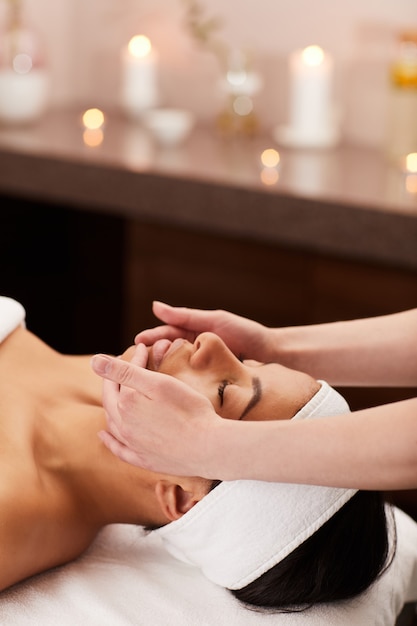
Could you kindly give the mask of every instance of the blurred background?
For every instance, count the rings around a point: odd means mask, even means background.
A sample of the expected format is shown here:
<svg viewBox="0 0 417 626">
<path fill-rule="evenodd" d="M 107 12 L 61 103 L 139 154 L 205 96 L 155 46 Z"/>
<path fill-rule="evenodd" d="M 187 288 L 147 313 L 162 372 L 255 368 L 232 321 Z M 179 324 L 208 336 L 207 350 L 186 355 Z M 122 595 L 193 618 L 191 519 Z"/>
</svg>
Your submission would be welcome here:
<svg viewBox="0 0 417 626">
<path fill-rule="evenodd" d="M 153 298 L 195 307 L 228 309 L 270 325 L 291 325 L 382 314 L 417 306 L 417 4 L 415 0 L 352 0 L 348 4 L 327 0 L 227 0 L 0 0 L 0 292 L 23 301 L 28 313 L 28 326 L 59 350 L 67 352 L 122 351 L 140 328 L 158 323 L 150 313 Z M 413 393 L 408 390 L 351 391 L 353 407 Z M 128 50 L 128 43 L 137 35 L 136 44 Z M 312 57 L 301 56 L 308 47 Z"/>
<path fill-rule="evenodd" d="M 287 64 L 289 55 L 293 50 L 317 43 L 332 54 L 335 64 L 335 92 L 343 110 L 343 134 L 348 141 L 371 146 L 380 146 L 384 139 L 388 100 L 388 67 L 396 53 L 397 37 L 403 30 L 417 29 L 417 8 L 414 0 L 370 0 L 336 4 L 330 0 L 317 0 L 313 8 L 309 0 L 294 0 L 290 3 L 283 0 L 240 1 L 201 0 L 197 3 L 180 0 L 126 0 L 122 3 L 111 0 L 24 0 L 25 17 L 39 33 L 45 46 L 52 80 L 51 106 L 90 105 L 113 109 L 120 105 L 120 51 L 130 38 L 138 33 L 147 34 L 158 53 L 161 102 L 166 105 L 184 107 L 193 111 L 201 121 L 210 121 L 222 102 L 219 86 L 222 69 L 210 45 L 215 39 L 231 49 L 247 50 L 263 79 L 263 87 L 257 98 L 257 111 L 263 127 L 269 129 L 286 120 L 288 88 Z M 196 45 L 195 34 L 189 27 L 187 18 L 193 4 L 201 9 L 201 23 L 215 21 L 208 45 Z M 4 17 L 9 2 L 3 0 L 0 4 Z"/>
</svg>

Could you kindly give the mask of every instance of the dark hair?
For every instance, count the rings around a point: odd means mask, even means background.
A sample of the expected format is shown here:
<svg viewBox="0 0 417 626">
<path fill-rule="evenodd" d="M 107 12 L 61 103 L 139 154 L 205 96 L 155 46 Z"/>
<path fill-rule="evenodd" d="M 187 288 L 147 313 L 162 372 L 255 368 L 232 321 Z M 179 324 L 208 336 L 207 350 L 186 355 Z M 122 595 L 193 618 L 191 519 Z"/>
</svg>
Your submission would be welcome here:
<svg viewBox="0 0 417 626">
<path fill-rule="evenodd" d="M 257 579 L 242 589 L 230 591 L 234 596 L 244 603 L 253 607 L 262 607 L 288 612 L 304 610 L 315 604 L 351 598 L 366 590 L 382 573 L 390 564 L 390 541 L 385 505 L 381 492 L 359 491 L 328 521 L 314 534 L 283 560 Z"/>
</svg>

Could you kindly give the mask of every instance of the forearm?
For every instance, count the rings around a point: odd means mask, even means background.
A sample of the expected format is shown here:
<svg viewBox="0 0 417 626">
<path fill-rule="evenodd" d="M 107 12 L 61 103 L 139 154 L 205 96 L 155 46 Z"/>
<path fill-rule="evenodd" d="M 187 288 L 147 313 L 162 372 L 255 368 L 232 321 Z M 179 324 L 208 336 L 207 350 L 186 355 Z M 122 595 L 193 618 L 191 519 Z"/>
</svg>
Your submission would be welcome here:
<svg viewBox="0 0 417 626">
<path fill-rule="evenodd" d="M 318 484 L 339 487 L 386 490 L 417 488 L 417 398 L 336 417 L 297 421 L 235 422 L 224 420 L 216 425 L 216 430 L 207 435 L 206 453 L 210 453 L 210 464 L 217 469 L 216 477 L 224 480 L 241 479 L 251 479 L 309 484 Z M 205 473 L 212 471 L 208 466 Z"/>
<path fill-rule="evenodd" d="M 356 386 L 417 386 L 417 308 L 392 315 L 356 320 L 306 326 L 271 329 L 270 338 L 270 346 L 272 359 L 290 367 L 304 371 L 316 378 L 325 380 L 333 385 Z"/>
</svg>

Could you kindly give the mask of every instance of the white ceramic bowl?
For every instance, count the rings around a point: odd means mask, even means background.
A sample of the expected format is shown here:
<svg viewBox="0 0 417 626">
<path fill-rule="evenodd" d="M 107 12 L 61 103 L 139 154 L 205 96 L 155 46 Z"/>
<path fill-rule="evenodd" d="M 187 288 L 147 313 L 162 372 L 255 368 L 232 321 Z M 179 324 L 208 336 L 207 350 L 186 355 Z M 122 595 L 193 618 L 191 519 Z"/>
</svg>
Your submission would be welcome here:
<svg viewBox="0 0 417 626">
<path fill-rule="evenodd" d="M 152 109 L 144 113 L 143 118 L 144 125 L 152 134 L 159 143 L 165 145 L 174 145 L 183 142 L 191 131 L 194 124 L 194 118 L 191 112 L 186 110 L 169 108 L 161 108 L 157 109 Z"/>
</svg>

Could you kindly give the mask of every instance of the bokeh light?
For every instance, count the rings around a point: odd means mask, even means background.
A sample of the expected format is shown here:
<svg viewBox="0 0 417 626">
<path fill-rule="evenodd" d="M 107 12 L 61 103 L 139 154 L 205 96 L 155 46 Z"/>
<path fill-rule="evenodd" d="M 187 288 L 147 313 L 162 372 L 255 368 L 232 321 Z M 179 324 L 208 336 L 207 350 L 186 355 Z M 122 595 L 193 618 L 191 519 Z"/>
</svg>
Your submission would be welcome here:
<svg viewBox="0 0 417 626">
<path fill-rule="evenodd" d="M 413 153 L 411 153 L 407 155 L 405 161 L 405 165 L 407 172 L 412 173 L 417 173 L 417 152 Z"/>
<path fill-rule="evenodd" d="M 277 169 L 273 168 L 266 167 L 261 170 L 260 179 L 261 177 L 261 182 L 266 185 L 269 186 L 273 185 L 277 183 L 279 179 L 279 173 Z"/>
<path fill-rule="evenodd" d="M 268 148 L 263 151 L 261 155 L 261 161 L 263 166 L 269 168 L 273 168 L 278 166 L 280 161 L 280 156 L 278 151 L 272 148 Z"/>
<path fill-rule="evenodd" d="M 103 143 L 104 137 L 104 132 L 100 129 L 85 129 L 83 133 L 83 141 L 85 145 L 91 148 L 95 148 L 99 146 Z"/>
<path fill-rule="evenodd" d="M 29 73 L 32 69 L 33 63 L 31 56 L 25 53 L 20 53 L 15 55 L 12 62 L 13 68 L 16 73 L 21 75 Z"/>
<path fill-rule="evenodd" d="M 103 126 L 105 119 L 103 112 L 97 108 L 92 108 L 87 110 L 83 113 L 82 120 L 83 124 L 86 129 L 92 130 L 99 129 Z"/>
</svg>

